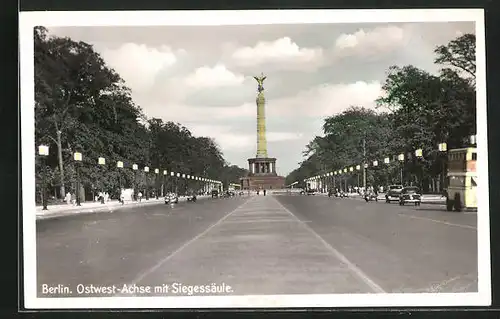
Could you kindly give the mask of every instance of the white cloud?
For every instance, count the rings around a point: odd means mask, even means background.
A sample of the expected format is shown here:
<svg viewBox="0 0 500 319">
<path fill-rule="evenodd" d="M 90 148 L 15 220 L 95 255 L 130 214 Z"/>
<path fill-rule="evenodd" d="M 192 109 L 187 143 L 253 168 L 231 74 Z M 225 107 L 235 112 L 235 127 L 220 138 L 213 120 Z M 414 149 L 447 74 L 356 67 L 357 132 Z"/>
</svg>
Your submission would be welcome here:
<svg viewBox="0 0 500 319">
<path fill-rule="evenodd" d="M 159 117 L 169 121 L 178 121 L 182 123 L 187 121 L 194 122 L 201 121 L 205 122 L 218 121 L 236 118 L 256 117 L 256 105 L 248 103 L 239 106 L 213 107 L 188 106 L 181 103 L 173 103 L 169 101 L 168 103 L 162 104 L 149 105 L 148 112 L 150 117 Z"/>
<path fill-rule="evenodd" d="M 312 88 L 298 93 L 294 96 L 269 101 L 266 110 L 271 116 L 292 117 L 298 117 L 302 116 L 313 117 L 329 116 L 343 111 L 352 105 L 361 106 L 374 109 L 376 99 L 384 93 L 379 82 L 374 82 L 368 83 L 361 81 L 357 82 L 348 84 L 329 84 Z"/>
<path fill-rule="evenodd" d="M 244 78 L 242 75 L 236 74 L 228 70 L 224 65 L 218 64 L 212 68 L 204 66 L 197 69 L 185 79 L 185 83 L 190 87 L 203 88 L 207 88 L 225 86 L 233 86 L 243 84 Z"/>
<path fill-rule="evenodd" d="M 127 84 L 134 92 L 147 90 L 154 84 L 156 75 L 164 68 L 176 64 L 177 58 L 170 48 L 166 46 L 162 46 L 158 48 L 150 47 L 143 44 L 130 43 L 126 43 L 115 49 L 107 49 L 102 51 L 102 56 L 106 63 L 116 70 L 120 74 Z"/>
<path fill-rule="evenodd" d="M 343 84 L 327 84 L 302 91 L 288 97 L 268 100 L 266 106 L 266 118 L 280 118 L 293 123 L 304 121 L 309 123 L 311 118 L 318 119 L 317 129 L 320 130 L 323 117 L 339 113 L 352 106 L 359 106 L 375 109 L 375 100 L 384 93 L 379 82 L 358 82 Z M 166 104 L 158 104 L 153 107 L 149 107 L 149 115 L 172 121 L 196 123 L 202 122 L 207 123 L 216 123 L 241 118 L 256 119 L 256 105 L 250 102 L 240 105 L 220 107 L 212 107 L 188 106 L 181 103 L 174 103 L 170 101 Z M 233 132 L 229 132 L 230 126 L 215 126 L 211 124 L 206 126 L 195 125 L 197 132 L 204 135 L 217 136 L 221 140 L 221 144 L 232 148 L 241 147 L 246 147 L 253 145 L 255 141 L 255 136 L 237 135 Z M 292 140 L 303 137 L 298 133 L 280 133 L 269 130 L 267 137 L 269 142 Z"/>
<path fill-rule="evenodd" d="M 232 57 L 239 65 L 257 65 L 265 63 L 281 62 L 288 63 L 309 63 L 316 62 L 322 58 L 323 52 L 321 48 L 301 48 L 287 36 L 274 41 L 268 42 L 259 42 L 253 47 L 243 47 L 238 49 L 233 52 Z"/>
<path fill-rule="evenodd" d="M 234 127 L 223 125 L 191 124 L 189 128 L 191 132 L 198 136 L 209 136 L 214 138 L 223 150 L 233 150 L 238 151 L 245 150 L 249 150 L 249 154 L 253 153 L 256 146 L 256 141 L 257 137 L 256 134 L 247 134 L 234 132 Z M 297 139 L 302 138 L 302 134 L 293 132 L 266 132 L 267 142 L 276 142 L 296 140 Z"/>
<path fill-rule="evenodd" d="M 350 55 L 355 54 L 370 55 L 377 54 L 393 50 L 404 45 L 408 39 L 406 36 L 404 29 L 396 26 L 386 26 L 384 27 L 379 27 L 366 31 L 361 29 L 354 33 L 350 34 L 341 34 L 336 40 L 334 49 L 335 53 L 342 55 Z"/>
<path fill-rule="evenodd" d="M 267 131 L 266 136 L 268 142 L 277 142 L 294 140 L 299 139 L 303 137 L 303 134 L 294 132 L 293 133 L 289 132 L 268 132 Z"/>
</svg>

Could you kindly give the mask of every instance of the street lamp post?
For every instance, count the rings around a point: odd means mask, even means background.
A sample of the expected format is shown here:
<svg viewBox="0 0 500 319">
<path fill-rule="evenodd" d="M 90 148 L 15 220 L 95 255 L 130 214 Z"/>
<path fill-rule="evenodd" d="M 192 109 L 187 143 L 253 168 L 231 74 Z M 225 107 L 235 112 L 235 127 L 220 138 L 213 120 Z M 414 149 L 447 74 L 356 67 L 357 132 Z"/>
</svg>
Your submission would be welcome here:
<svg viewBox="0 0 500 319">
<path fill-rule="evenodd" d="M 361 169 L 361 165 L 356 165 L 356 170 L 358 171 L 357 176 L 357 181 L 358 191 L 360 187 L 360 176 L 359 172 Z"/>
<path fill-rule="evenodd" d="M 366 190 L 367 172 L 368 174 L 367 170 L 369 166 L 368 163 L 364 163 L 363 166 L 363 188 L 366 192 Z"/>
<path fill-rule="evenodd" d="M 172 193 L 175 193 L 175 187 L 174 180 L 175 172 L 172 171 L 170 172 L 171 180 L 172 187 L 171 185 Z"/>
<path fill-rule="evenodd" d="M 363 189 L 367 190 L 366 189 L 366 170 L 368 166 L 368 164 L 366 164 L 366 138 L 363 138 L 363 164 L 362 162 L 363 168 Z"/>
<path fill-rule="evenodd" d="M 392 180 L 392 176 L 390 176 L 390 169 L 389 170 L 390 159 L 391 158 L 387 157 L 385 159 L 384 157 L 384 162 L 386 165 L 386 172 L 388 172 L 384 175 L 386 175 L 386 181 L 388 187 L 389 185 L 389 177 L 391 177 Z"/>
<path fill-rule="evenodd" d="M 167 170 L 163 170 L 163 175 L 162 196 L 163 198 L 166 194 L 166 189 L 165 191 L 166 186 L 166 182 Z"/>
<path fill-rule="evenodd" d="M 178 173 L 176 175 L 175 189 L 175 193 L 178 194 L 179 189 L 178 184 L 179 186 L 179 180 L 181 175 L 182 174 Z"/>
<path fill-rule="evenodd" d="M 123 163 L 122 161 L 118 161 L 117 164 L 118 171 L 119 183 L 120 190 L 119 193 L 119 202 L 124 203 L 122 199 L 123 190 L 122 179 L 121 173 L 120 169 L 123 168 Z"/>
<path fill-rule="evenodd" d="M 420 181 L 420 191 L 423 192 L 423 167 L 422 163 L 419 162 L 420 170 L 421 168 Z M 422 159 L 423 157 L 423 151 L 422 149 L 418 149 L 415 151 L 415 155 L 417 159 L 417 161 Z"/>
<path fill-rule="evenodd" d="M 76 199 L 76 204 L 77 206 L 81 206 L 80 199 L 80 184 L 79 169 L 79 165 L 78 163 L 82 162 L 82 154 L 78 152 L 75 152 L 74 155 L 74 159 L 76 163 L 76 172 L 77 176 Z"/>
<path fill-rule="evenodd" d="M 348 192 L 348 174 L 347 176 L 348 169 L 346 168 L 344 168 L 345 182 L 345 191 Z"/>
<path fill-rule="evenodd" d="M 403 170 L 405 157 L 403 153 L 402 153 L 398 155 L 398 159 L 400 163 L 400 181 L 402 186 L 404 186 L 403 175 Z"/>
<path fill-rule="evenodd" d="M 47 210 L 47 201 L 46 180 L 46 158 L 49 154 L 49 146 L 44 145 L 40 145 L 39 148 L 39 154 L 42 160 L 42 203 L 43 207 L 42 210 Z"/>
<path fill-rule="evenodd" d="M 333 174 L 333 189 L 335 192 L 336 188 L 336 178 L 335 176 L 337 175 L 337 171 L 334 171 Z"/>
<path fill-rule="evenodd" d="M 375 177 L 376 173 L 374 169 L 373 176 L 373 180 L 374 182 L 372 186 L 374 189 L 378 189 L 377 186 L 378 186 L 375 180 Z M 378 162 L 376 159 L 372 164 L 374 168 L 378 167 Z"/>
<path fill-rule="evenodd" d="M 145 194 L 146 200 L 149 200 L 149 193 L 148 195 L 149 189 L 149 176 L 148 178 L 149 167 L 147 166 L 145 167 L 144 168 L 145 175 L 146 181 L 146 187 Z"/>
<path fill-rule="evenodd" d="M 182 174 L 182 179 L 184 180 L 183 183 L 182 189 L 184 194 L 187 187 L 186 184 L 187 184 L 185 180 L 186 176 L 186 174 Z"/>
<path fill-rule="evenodd" d="M 157 167 L 155 170 L 155 194 L 157 200 L 158 198 L 158 184 L 159 170 Z"/>
<path fill-rule="evenodd" d="M 350 177 L 351 175 L 351 180 L 352 182 L 353 175 L 352 175 L 354 171 L 354 167 L 350 167 L 349 170 L 350 174 L 351 173 Z M 351 187 L 353 188 L 352 185 Z"/>
<path fill-rule="evenodd" d="M 104 204 L 104 182 L 102 179 L 101 188 L 101 193 L 100 200 L 101 204 Z M 101 157 L 98 158 L 98 163 L 99 167 L 103 168 L 102 171 L 104 171 L 103 165 L 104 166 L 106 162 L 105 158 Z"/>
<path fill-rule="evenodd" d="M 132 168 L 134 172 L 134 200 L 137 201 L 137 177 L 138 165 L 133 163 Z"/>
<path fill-rule="evenodd" d="M 438 149 L 440 153 L 441 155 L 442 153 L 441 160 L 441 185 L 441 191 L 444 191 L 446 182 L 446 172 L 445 168 L 447 149 L 447 143 L 443 143 L 445 142 L 438 144 Z"/>
</svg>

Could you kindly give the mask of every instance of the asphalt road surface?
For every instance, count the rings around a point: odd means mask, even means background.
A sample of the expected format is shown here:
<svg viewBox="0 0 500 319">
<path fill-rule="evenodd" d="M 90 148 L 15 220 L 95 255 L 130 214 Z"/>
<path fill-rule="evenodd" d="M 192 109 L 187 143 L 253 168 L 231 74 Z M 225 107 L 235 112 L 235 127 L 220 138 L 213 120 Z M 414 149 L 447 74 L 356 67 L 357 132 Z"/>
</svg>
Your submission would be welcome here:
<svg viewBox="0 0 500 319">
<path fill-rule="evenodd" d="M 426 292 L 477 292 L 477 215 L 447 212 L 439 205 L 406 206 L 349 199 L 337 199 L 316 196 L 283 195 L 279 196 L 250 196 L 178 204 L 174 206 L 160 204 L 141 207 L 120 209 L 111 212 L 73 216 L 37 221 L 38 297 L 95 297 L 99 296 L 204 295 L 223 294 L 231 295 L 254 294 Z"/>
</svg>

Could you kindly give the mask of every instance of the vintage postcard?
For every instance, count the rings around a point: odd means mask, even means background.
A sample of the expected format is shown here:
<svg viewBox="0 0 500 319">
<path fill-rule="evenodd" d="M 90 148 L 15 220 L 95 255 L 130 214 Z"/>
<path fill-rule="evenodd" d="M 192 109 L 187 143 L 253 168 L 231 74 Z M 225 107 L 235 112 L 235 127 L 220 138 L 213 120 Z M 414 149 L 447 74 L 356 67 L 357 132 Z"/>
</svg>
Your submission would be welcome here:
<svg viewBox="0 0 500 319">
<path fill-rule="evenodd" d="M 475 306 L 491 304 L 484 14 L 482 10 L 353 10 L 117 12 L 21 12 L 20 19 L 23 215 L 24 301 L 27 309 L 132 308 L 216 308 L 450 306 Z"/>
</svg>

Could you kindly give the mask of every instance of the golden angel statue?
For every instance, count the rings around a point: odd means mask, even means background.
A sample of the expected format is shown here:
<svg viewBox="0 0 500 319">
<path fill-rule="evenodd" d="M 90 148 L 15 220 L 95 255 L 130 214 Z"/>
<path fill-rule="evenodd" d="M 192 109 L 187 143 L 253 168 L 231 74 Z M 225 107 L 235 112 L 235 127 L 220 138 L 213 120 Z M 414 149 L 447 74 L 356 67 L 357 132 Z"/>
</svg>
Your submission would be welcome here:
<svg viewBox="0 0 500 319">
<path fill-rule="evenodd" d="M 264 90 L 263 83 L 264 81 L 267 77 L 263 75 L 263 73 L 260 74 L 262 75 L 258 77 L 254 76 L 254 78 L 258 83 L 258 92 L 262 92 Z"/>
</svg>

